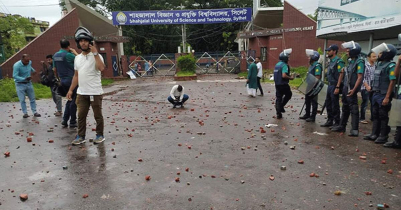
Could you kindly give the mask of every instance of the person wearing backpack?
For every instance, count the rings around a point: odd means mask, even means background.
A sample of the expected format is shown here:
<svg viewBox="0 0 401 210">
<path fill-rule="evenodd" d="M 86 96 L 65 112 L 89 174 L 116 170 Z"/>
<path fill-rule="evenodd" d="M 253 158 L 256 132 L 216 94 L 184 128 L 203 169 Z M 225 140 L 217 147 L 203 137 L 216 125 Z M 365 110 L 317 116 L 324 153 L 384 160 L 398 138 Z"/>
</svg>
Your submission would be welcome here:
<svg viewBox="0 0 401 210">
<path fill-rule="evenodd" d="M 51 54 L 46 56 L 46 63 L 45 61 L 41 61 L 41 62 L 43 66 L 43 70 L 41 74 L 41 83 L 46 86 L 50 87 L 52 95 L 53 100 L 56 105 L 56 107 L 57 111 L 53 114 L 56 116 L 61 116 L 62 114 L 62 97 L 58 95 L 56 91 L 55 84 L 56 79 L 53 70 L 53 61 L 52 56 Z"/>
</svg>

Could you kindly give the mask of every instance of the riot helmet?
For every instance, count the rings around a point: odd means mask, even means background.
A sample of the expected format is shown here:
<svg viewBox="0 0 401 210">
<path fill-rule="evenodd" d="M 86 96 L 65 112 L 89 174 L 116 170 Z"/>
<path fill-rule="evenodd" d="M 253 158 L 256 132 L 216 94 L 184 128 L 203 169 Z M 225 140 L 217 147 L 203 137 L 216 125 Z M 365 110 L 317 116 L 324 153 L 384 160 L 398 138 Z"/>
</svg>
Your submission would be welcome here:
<svg viewBox="0 0 401 210">
<path fill-rule="evenodd" d="M 397 51 L 394 45 L 383 43 L 370 50 L 379 56 L 378 60 L 381 61 L 391 61 L 395 56 L 397 52 Z M 380 54 L 381 52 L 381 56 Z"/>
<path fill-rule="evenodd" d="M 280 60 L 286 63 L 288 62 L 290 54 L 292 53 L 292 48 L 288 48 L 290 49 L 285 49 L 284 51 L 280 53 L 279 57 L 279 61 Z"/>
<path fill-rule="evenodd" d="M 342 44 L 342 47 L 345 49 L 349 49 L 349 56 L 350 58 L 354 58 L 358 57 L 361 52 L 361 48 L 359 44 L 357 42 L 351 41 L 350 42 L 346 42 Z"/>
<path fill-rule="evenodd" d="M 77 46 L 77 48 L 82 50 L 80 44 L 79 46 L 79 41 L 82 39 L 84 39 L 90 42 L 91 44 L 94 39 L 93 36 L 89 30 L 84 27 L 80 26 L 81 27 L 78 27 L 75 33 L 75 39 Z"/>
<path fill-rule="evenodd" d="M 318 52 L 311 49 L 306 49 L 305 51 L 308 58 L 310 58 L 310 62 L 314 62 L 319 60 L 320 56 L 320 54 Z"/>
</svg>

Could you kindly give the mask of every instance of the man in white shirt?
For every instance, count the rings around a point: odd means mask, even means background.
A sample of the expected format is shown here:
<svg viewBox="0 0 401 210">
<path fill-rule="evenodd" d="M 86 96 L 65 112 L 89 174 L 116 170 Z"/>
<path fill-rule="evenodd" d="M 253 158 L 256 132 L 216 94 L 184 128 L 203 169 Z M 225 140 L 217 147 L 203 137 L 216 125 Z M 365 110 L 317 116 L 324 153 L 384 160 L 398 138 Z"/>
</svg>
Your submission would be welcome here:
<svg viewBox="0 0 401 210">
<path fill-rule="evenodd" d="M 262 65 L 260 61 L 260 58 L 258 57 L 256 57 L 255 62 L 257 66 L 258 71 L 257 78 L 257 84 L 259 89 L 261 93 L 260 96 L 263 96 L 264 95 L 262 87 L 260 81 L 263 76 L 263 70 Z"/>
<path fill-rule="evenodd" d="M 168 101 L 174 105 L 173 108 L 176 108 L 177 105 L 180 105 L 182 109 L 183 108 L 184 108 L 183 104 L 189 99 L 189 96 L 185 94 L 184 93 L 184 87 L 180 85 L 174 85 L 170 92 L 170 96 L 168 97 Z"/>
<path fill-rule="evenodd" d="M 93 142 L 96 144 L 101 143 L 105 140 L 103 132 L 104 132 L 104 121 L 102 113 L 102 97 L 103 91 L 101 81 L 101 73 L 105 68 L 103 59 L 99 54 L 95 45 L 92 34 L 84 27 L 78 27 L 78 28 L 75 34 L 75 38 L 78 47 L 83 52 L 75 57 L 74 65 L 75 73 L 68 93 L 67 94 L 67 99 L 71 100 L 73 92 L 77 85 L 78 85 L 76 102 L 78 110 L 78 133 L 75 140 L 73 140 L 72 145 L 77 145 L 85 143 L 86 127 L 86 121 L 90 106 L 92 108 L 96 122 L 96 137 Z"/>
</svg>

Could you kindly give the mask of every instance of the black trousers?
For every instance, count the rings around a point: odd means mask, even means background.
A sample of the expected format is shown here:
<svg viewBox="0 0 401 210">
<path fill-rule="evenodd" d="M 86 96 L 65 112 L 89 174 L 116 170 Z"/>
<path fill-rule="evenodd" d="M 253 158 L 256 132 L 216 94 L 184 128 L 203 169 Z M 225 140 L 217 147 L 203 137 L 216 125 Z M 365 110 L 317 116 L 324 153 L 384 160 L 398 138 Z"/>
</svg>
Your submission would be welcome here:
<svg viewBox="0 0 401 210">
<path fill-rule="evenodd" d="M 328 118 L 329 121 L 334 121 L 335 124 L 339 125 L 340 123 L 340 113 L 341 115 L 339 100 L 340 94 L 342 90 L 340 87 L 340 93 L 336 95 L 334 93 L 336 85 L 329 85 L 327 91 L 326 99 L 325 101 Z"/>
<path fill-rule="evenodd" d="M 287 83 L 286 85 L 277 85 L 275 86 L 276 90 L 276 110 L 277 114 L 281 114 L 281 112 L 283 108 L 288 102 L 291 98 L 292 96 L 292 92 L 290 87 Z"/>
<path fill-rule="evenodd" d="M 359 130 L 359 111 L 357 93 L 354 93 L 352 96 L 348 97 L 348 89 L 347 87 L 343 87 L 342 94 L 342 102 L 343 104 L 342 109 L 342 113 L 340 125 L 344 127 L 345 128 L 348 122 L 348 120 L 351 114 L 351 120 L 352 130 Z"/>
<path fill-rule="evenodd" d="M 264 95 L 264 93 L 260 82 L 261 78 L 259 77 L 257 77 L 257 81 L 258 89 L 260 89 L 261 95 Z M 257 93 L 257 88 L 256 91 Z"/>
<path fill-rule="evenodd" d="M 378 94 L 374 93 L 372 99 L 372 118 L 373 122 L 372 127 L 372 134 L 374 134 L 378 136 L 387 137 L 391 129 L 388 125 L 389 119 L 389 112 L 391 109 L 391 98 L 388 105 L 384 106 L 381 104 L 385 97 L 385 94 Z"/>
<path fill-rule="evenodd" d="M 305 96 L 305 106 L 306 116 L 311 116 L 309 117 L 315 118 L 316 116 L 318 107 L 317 96 L 315 97 Z M 311 111 L 311 106 L 312 108 L 312 114 Z"/>
</svg>

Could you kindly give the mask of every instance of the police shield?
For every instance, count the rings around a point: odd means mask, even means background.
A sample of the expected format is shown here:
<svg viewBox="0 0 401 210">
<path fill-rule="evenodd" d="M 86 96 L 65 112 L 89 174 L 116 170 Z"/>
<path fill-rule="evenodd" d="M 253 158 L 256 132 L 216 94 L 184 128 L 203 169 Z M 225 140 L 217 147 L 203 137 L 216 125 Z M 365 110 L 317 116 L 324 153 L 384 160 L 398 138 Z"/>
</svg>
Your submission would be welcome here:
<svg viewBox="0 0 401 210">
<path fill-rule="evenodd" d="M 389 126 L 401 126 L 401 99 L 396 99 L 392 101 L 391 109 L 389 115 Z"/>
<path fill-rule="evenodd" d="M 298 88 L 299 91 L 303 93 L 307 96 L 313 97 L 318 96 L 318 103 L 322 105 L 324 104 L 325 99 L 327 91 L 327 85 L 325 85 L 322 81 L 318 79 L 313 75 L 308 73 L 306 78 L 301 84 Z"/>
</svg>

